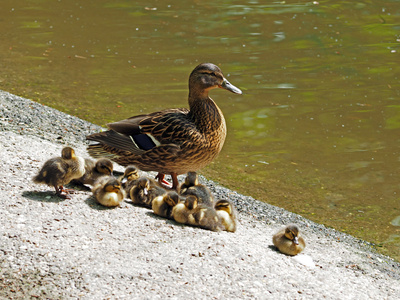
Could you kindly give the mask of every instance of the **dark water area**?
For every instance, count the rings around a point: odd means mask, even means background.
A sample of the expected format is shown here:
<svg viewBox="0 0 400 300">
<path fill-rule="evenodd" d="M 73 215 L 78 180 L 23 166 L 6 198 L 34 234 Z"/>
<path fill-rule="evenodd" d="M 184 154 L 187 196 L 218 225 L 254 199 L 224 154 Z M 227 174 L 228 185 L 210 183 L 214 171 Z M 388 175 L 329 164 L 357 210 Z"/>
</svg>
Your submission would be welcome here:
<svg viewBox="0 0 400 300">
<path fill-rule="evenodd" d="M 228 129 L 227 140 L 219 158 L 200 172 L 223 185 L 374 243 L 379 251 L 400 260 L 400 67 L 400 1 L 279 1 L 275 2 L 255 1 L 87 1 L 19 1 L 3 0 L 0 10 L 0 54 L 1 60 L 0 89 L 23 96 L 101 125 L 138 114 L 174 107 L 187 107 L 187 80 L 192 69 L 201 62 L 212 62 L 219 65 L 230 82 L 244 91 L 241 96 L 214 89 L 210 95 L 224 112 Z"/>
</svg>

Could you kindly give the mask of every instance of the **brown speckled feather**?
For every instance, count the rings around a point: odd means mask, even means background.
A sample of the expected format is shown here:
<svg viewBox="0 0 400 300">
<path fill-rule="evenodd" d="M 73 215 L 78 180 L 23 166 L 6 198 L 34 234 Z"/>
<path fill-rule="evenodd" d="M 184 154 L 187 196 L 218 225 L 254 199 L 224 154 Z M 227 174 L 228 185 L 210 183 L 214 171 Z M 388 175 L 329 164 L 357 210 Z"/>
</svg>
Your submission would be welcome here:
<svg viewBox="0 0 400 300">
<path fill-rule="evenodd" d="M 169 109 L 145 115 L 136 116 L 107 125 L 110 130 L 91 135 L 86 138 L 99 143 L 88 146 L 88 153 L 94 157 L 106 157 L 124 166 L 132 164 L 145 171 L 155 171 L 165 174 L 181 174 L 191 171 L 195 171 L 207 165 L 218 155 L 224 143 L 226 135 L 226 127 L 225 120 L 221 111 L 212 99 L 208 97 L 208 90 L 219 87 L 241 94 L 240 90 L 231 85 L 223 76 L 221 70 L 213 64 L 200 64 L 191 74 L 189 80 L 189 102 L 190 110 L 184 108 L 180 109 Z"/>
</svg>

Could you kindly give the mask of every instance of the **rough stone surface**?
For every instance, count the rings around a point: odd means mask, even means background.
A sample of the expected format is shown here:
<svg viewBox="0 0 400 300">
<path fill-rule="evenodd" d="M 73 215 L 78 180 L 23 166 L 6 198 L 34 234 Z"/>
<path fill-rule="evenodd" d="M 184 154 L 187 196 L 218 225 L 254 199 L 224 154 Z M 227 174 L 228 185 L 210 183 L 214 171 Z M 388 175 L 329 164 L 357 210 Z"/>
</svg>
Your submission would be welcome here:
<svg viewBox="0 0 400 300">
<path fill-rule="evenodd" d="M 96 204 L 88 190 L 80 189 L 68 200 L 57 198 L 50 187 L 32 184 L 31 179 L 48 158 L 59 155 L 63 146 L 69 145 L 75 148 L 78 155 L 87 157 L 85 135 L 101 129 L 97 126 L 28 100 L 0 91 L 0 219 L 0 299 L 28 299 L 32 298 L 49 299 L 163 299 L 167 298 L 184 299 L 273 299 L 400 299 L 400 265 L 388 257 L 376 254 L 369 243 L 325 227 L 277 207 L 260 202 L 227 189 L 203 178 L 218 198 L 230 198 L 239 209 L 239 225 L 236 233 L 214 232 L 182 225 L 157 217 L 149 209 L 133 206 L 127 199 L 120 208 L 108 209 Z M 278 253 L 272 245 L 272 234 L 287 222 L 296 222 L 302 229 L 307 245 L 303 253 L 294 258 Z"/>
</svg>

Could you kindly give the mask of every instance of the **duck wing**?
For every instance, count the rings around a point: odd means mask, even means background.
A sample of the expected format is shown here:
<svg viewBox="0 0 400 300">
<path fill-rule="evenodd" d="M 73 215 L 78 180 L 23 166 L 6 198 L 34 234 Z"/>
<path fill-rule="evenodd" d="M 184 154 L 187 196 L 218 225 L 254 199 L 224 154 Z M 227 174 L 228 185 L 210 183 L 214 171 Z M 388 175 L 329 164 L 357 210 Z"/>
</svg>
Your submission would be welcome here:
<svg viewBox="0 0 400 300">
<path fill-rule="evenodd" d="M 117 151 L 120 154 L 129 155 L 131 154 L 140 155 L 147 151 L 156 147 L 162 152 L 176 153 L 182 144 L 193 139 L 199 140 L 203 137 L 189 116 L 189 109 L 170 109 L 144 115 L 140 115 L 116 122 L 107 124 L 110 130 L 90 135 L 86 139 L 98 142 L 103 145 L 90 145 L 92 149 L 97 146 L 107 151 L 113 152 Z"/>
</svg>

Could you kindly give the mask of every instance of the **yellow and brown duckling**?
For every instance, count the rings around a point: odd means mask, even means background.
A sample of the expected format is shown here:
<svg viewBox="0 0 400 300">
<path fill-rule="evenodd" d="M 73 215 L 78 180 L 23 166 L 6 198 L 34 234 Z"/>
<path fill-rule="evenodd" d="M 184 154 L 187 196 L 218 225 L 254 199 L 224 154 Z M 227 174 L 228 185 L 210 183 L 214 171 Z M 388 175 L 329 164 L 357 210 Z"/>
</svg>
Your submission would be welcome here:
<svg viewBox="0 0 400 300">
<path fill-rule="evenodd" d="M 189 195 L 186 199 L 184 203 L 179 203 L 174 206 L 172 210 L 172 215 L 175 221 L 179 223 L 186 224 L 198 227 L 209 230 L 215 231 L 219 231 L 223 229 L 221 221 L 216 212 L 212 207 L 199 203 L 197 197 L 193 195 Z"/>
<path fill-rule="evenodd" d="M 104 176 L 108 176 L 112 175 L 113 169 L 113 165 L 112 161 L 106 158 L 101 158 L 96 161 L 91 160 L 93 159 L 85 158 L 85 174 L 81 177 L 77 179 L 73 180 L 80 183 L 81 184 L 88 184 L 92 186 L 93 186 L 96 181 L 101 177 Z"/>
<path fill-rule="evenodd" d="M 179 223 L 185 224 L 189 224 L 194 222 L 194 218 L 192 214 L 197 206 L 198 202 L 197 201 L 197 197 L 193 196 L 194 195 L 189 195 L 185 200 L 178 203 L 173 207 L 172 212 L 172 216 L 175 221 Z"/>
<path fill-rule="evenodd" d="M 277 247 L 279 251 L 285 254 L 293 256 L 298 254 L 303 251 L 306 245 L 304 240 L 300 233 L 297 225 L 294 224 L 290 224 L 283 228 L 273 235 L 273 244 Z"/>
<path fill-rule="evenodd" d="M 119 206 L 125 197 L 125 191 L 122 189 L 120 181 L 116 178 L 112 176 L 108 176 L 106 177 L 102 177 L 97 181 L 95 183 L 92 189 L 92 192 L 97 202 L 104 206 L 108 207 L 112 207 Z"/>
<path fill-rule="evenodd" d="M 220 199 L 222 200 L 218 200 L 215 204 L 215 208 L 216 212 L 220 219 L 223 226 L 224 226 L 225 230 L 231 232 L 235 232 L 237 228 L 237 212 L 232 202 L 228 200 L 224 199 Z"/>
<path fill-rule="evenodd" d="M 174 206 L 175 206 L 182 201 L 181 200 L 179 194 L 174 191 L 170 191 L 162 195 L 157 197 L 153 199 L 152 204 L 152 209 L 154 213 L 162 217 L 172 219 L 172 211 Z"/>
<path fill-rule="evenodd" d="M 140 176 L 139 173 L 139 169 L 135 166 L 131 165 L 125 168 L 124 174 L 120 177 L 121 184 L 126 193 L 128 198 L 130 198 L 130 192 L 131 190 L 135 185 Z"/>
<path fill-rule="evenodd" d="M 157 112 L 135 116 L 118 122 L 107 124 L 110 130 L 90 135 L 85 138 L 98 143 L 89 145 L 88 150 L 89 154 L 94 157 L 107 157 L 119 164 L 125 166 L 132 164 L 145 171 L 158 171 L 157 177 L 160 183 L 167 183 L 164 179 L 166 173 L 172 176 L 172 188 L 176 189 L 179 183 L 176 175 L 200 169 L 209 164 L 218 155 L 222 148 L 226 137 L 226 125 L 224 117 L 221 111 L 214 101 L 208 95 L 210 90 L 216 88 L 222 88 L 237 94 L 242 94 L 241 90 L 229 83 L 218 66 L 211 63 L 202 63 L 193 70 L 189 77 L 189 109 L 184 108 L 178 109 L 168 109 Z"/>
<path fill-rule="evenodd" d="M 58 196 L 65 199 L 69 198 L 68 194 L 68 190 L 64 189 L 64 185 L 68 184 L 71 180 L 79 178 L 83 176 L 85 172 L 85 163 L 83 158 L 76 156 L 74 149 L 70 147 L 64 147 L 61 153 L 61 157 L 52 158 L 45 162 L 43 166 L 37 175 L 33 177 L 33 182 L 40 184 L 47 184 L 47 185 L 55 188 L 56 194 Z M 64 192 L 67 194 L 62 194 Z"/>
<path fill-rule="evenodd" d="M 188 172 L 186 177 L 185 180 L 180 187 L 180 194 L 183 196 L 193 195 L 197 197 L 199 203 L 210 206 L 214 206 L 214 197 L 208 187 L 204 185 L 199 183 L 198 176 L 196 172 Z"/>
<path fill-rule="evenodd" d="M 166 190 L 157 185 L 154 181 L 150 179 L 145 177 L 140 177 L 137 181 L 133 187 L 130 192 L 130 197 L 133 203 L 139 205 L 144 206 L 148 208 L 152 208 L 152 203 L 153 199 L 166 193 Z"/>
</svg>

